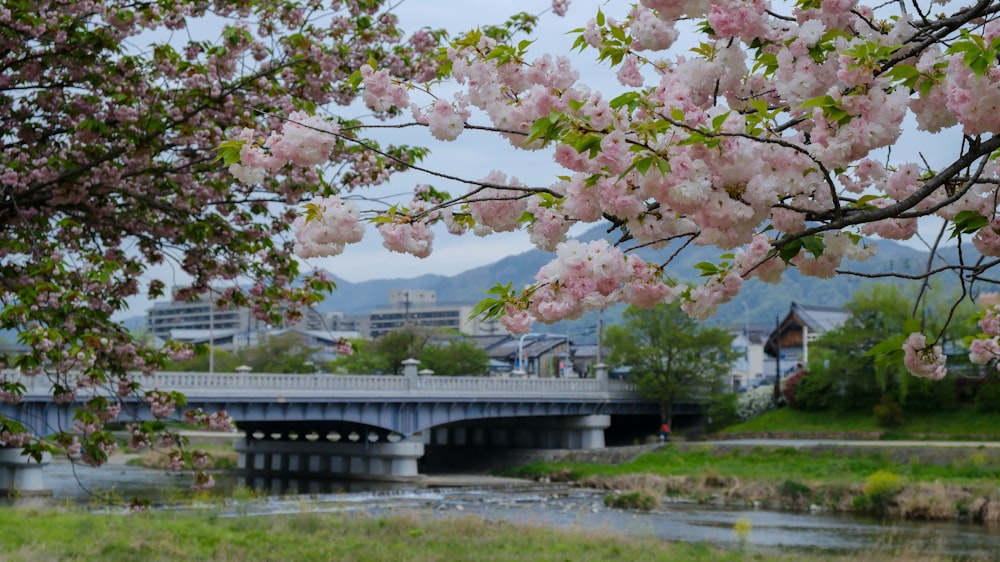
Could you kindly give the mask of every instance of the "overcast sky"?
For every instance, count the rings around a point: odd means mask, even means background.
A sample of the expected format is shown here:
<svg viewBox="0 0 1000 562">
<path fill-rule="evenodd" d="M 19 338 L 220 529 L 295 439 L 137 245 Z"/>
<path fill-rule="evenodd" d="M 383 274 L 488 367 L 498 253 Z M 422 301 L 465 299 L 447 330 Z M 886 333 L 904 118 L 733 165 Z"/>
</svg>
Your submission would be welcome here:
<svg viewBox="0 0 1000 562">
<path fill-rule="evenodd" d="M 342 254 L 333 258 L 308 260 L 307 267 L 326 269 L 351 283 L 380 278 L 408 278 L 430 273 L 452 275 L 533 249 L 524 232 L 479 238 L 473 235 L 453 236 L 440 229 L 436 234 L 433 254 L 425 259 L 390 252 L 382 247 L 381 238 L 374 229 L 369 229 L 363 242 L 351 246 Z M 552 161 L 549 151 L 527 152 L 513 149 L 505 140 L 486 132 L 466 131 L 455 142 L 437 142 L 424 130 L 410 129 L 406 131 L 390 131 L 378 140 L 385 142 L 420 144 L 431 148 L 432 154 L 422 165 L 427 168 L 474 180 L 482 178 L 494 169 L 516 176 L 528 185 L 548 186 L 561 171 Z M 448 29 L 452 36 L 477 26 L 501 22 L 514 12 L 541 13 L 549 8 L 550 0 L 522 0 L 516 3 L 479 0 L 404 0 L 394 9 L 404 30 L 411 31 L 425 26 Z M 607 15 L 623 17 L 628 4 L 620 2 L 606 6 L 602 0 L 573 0 L 567 17 L 561 18 L 549 13 L 542 15 L 529 55 L 533 57 L 546 53 L 567 54 L 575 36 L 567 32 L 583 25 L 602 7 Z M 893 160 L 920 161 L 920 153 L 934 166 L 954 158 L 959 149 L 957 128 L 948 135 L 913 137 L 893 148 Z M 371 192 L 372 196 L 411 193 L 415 183 L 428 183 L 453 194 L 465 192 L 468 188 L 460 183 L 444 181 L 419 172 L 408 172 L 393 177 L 390 183 Z M 620 87 L 607 67 L 595 63 L 593 49 L 573 57 L 581 72 L 581 82 L 604 92 L 606 98 L 613 97 Z M 183 284 L 185 279 L 170 271 L 157 270 L 149 273 L 169 284 Z M 346 117 L 364 117 L 364 107 L 359 106 L 344 113 Z M 137 299 L 126 316 L 138 313 L 148 305 Z M 684 52 L 692 44 L 680 42 L 674 48 L 674 53 Z M 593 225 L 580 225 L 571 231 L 571 235 L 579 234 Z M 474 116 L 472 122 L 487 124 L 483 118 Z M 927 236 L 931 230 L 921 230 Z"/>
<path fill-rule="evenodd" d="M 472 235 L 454 236 L 439 227 L 434 242 L 434 252 L 426 259 L 386 251 L 377 232 L 370 230 L 360 244 L 349 246 L 344 253 L 333 258 L 310 260 L 312 267 L 324 268 L 349 281 L 355 282 L 378 278 L 414 277 L 428 273 L 451 275 L 530 250 L 532 246 L 524 232 L 478 237 Z M 502 138 L 486 132 L 466 131 L 454 142 L 437 142 L 424 129 L 404 131 L 395 131 L 384 137 L 388 142 L 408 142 L 431 147 L 431 155 L 422 166 L 472 180 L 479 180 L 493 170 L 499 170 L 530 185 L 549 186 L 560 172 L 547 151 L 529 152 L 514 149 Z M 406 0 L 395 7 L 402 28 L 409 31 L 423 27 L 444 28 L 454 37 L 463 31 L 480 26 L 502 22 L 518 11 L 540 14 L 549 8 L 550 1 L 501 2 L 474 0 Z M 593 0 L 573 0 L 568 18 L 560 18 L 548 12 L 541 17 L 536 42 L 528 53 L 539 56 L 547 52 L 566 53 L 575 37 L 565 33 L 582 25 L 595 15 L 601 2 Z M 380 193 L 410 193 L 416 183 L 428 183 L 455 196 L 468 190 L 467 185 L 445 181 L 417 171 L 394 176 L 389 185 L 378 188 Z M 580 58 L 584 75 L 595 79 L 608 77 L 592 62 L 594 58 L 592 50 Z M 579 225 L 570 235 L 581 233 L 590 225 Z M 484 119 L 473 117 L 472 122 L 488 124 Z M 426 101 L 414 96 L 413 100 L 422 103 Z"/>
<path fill-rule="evenodd" d="M 455 237 L 440 229 L 436 235 L 433 254 L 425 259 L 389 252 L 382 248 L 380 236 L 372 230 L 362 243 L 349 247 L 342 255 L 329 259 L 311 260 L 310 265 L 327 269 L 339 276 L 353 282 L 376 278 L 413 277 L 427 273 L 450 275 L 494 262 L 504 257 L 524 252 L 532 248 L 525 233 L 513 233 L 482 238 L 471 235 Z M 437 142 L 423 129 L 404 132 L 394 131 L 391 138 L 395 142 L 406 139 L 432 148 L 432 154 L 423 166 L 473 180 L 481 178 L 494 169 L 516 176 L 529 185 L 546 186 L 552 183 L 554 176 L 566 173 L 554 164 L 549 151 L 528 152 L 514 149 L 495 134 L 467 130 L 455 142 Z M 454 38 L 459 32 L 482 25 L 500 22 L 516 11 L 540 13 L 548 9 L 551 2 L 537 0 L 510 2 L 471 0 L 404 0 L 395 10 L 404 29 L 411 30 L 426 26 L 447 28 Z M 607 3 L 602 0 L 573 0 L 566 18 L 560 18 L 549 12 L 542 16 L 528 55 L 532 57 L 546 53 L 567 54 L 576 36 L 568 31 L 583 26 L 601 9 L 610 16 L 624 18 L 628 4 L 623 2 Z M 912 118 L 908 118 L 907 128 L 912 132 L 893 149 L 892 158 L 895 162 L 927 160 L 932 166 L 942 166 L 954 160 L 960 149 L 960 132 L 957 127 L 941 135 L 916 135 Z M 574 62 L 581 71 L 581 82 L 604 92 L 607 100 L 622 89 L 606 65 L 597 65 L 593 49 L 574 54 Z M 415 172 L 397 175 L 382 192 L 409 192 L 415 183 L 430 183 L 453 194 L 465 192 L 467 187 Z M 684 33 L 671 52 L 682 54 L 695 44 Z M 932 240 L 938 226 L 927 224 L 920 231 Z M 578 234 L 594 225 L 578 225 L 569 234 Z M 906 243 L 917 248 L 923 245 L 915 239 Z M 472 122 L 486 124 L 482 117 L 473 116 Z M 886 157 L 883 150 L 876 158 Z"/>
</svg>

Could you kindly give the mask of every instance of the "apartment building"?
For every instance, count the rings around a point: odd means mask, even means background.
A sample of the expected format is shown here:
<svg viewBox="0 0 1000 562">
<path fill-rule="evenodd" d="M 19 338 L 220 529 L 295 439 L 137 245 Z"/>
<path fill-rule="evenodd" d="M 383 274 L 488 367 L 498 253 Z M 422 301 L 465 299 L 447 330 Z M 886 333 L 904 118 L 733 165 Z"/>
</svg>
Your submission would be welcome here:
<svg viewBox="0 0 1000 562">
<path fill-rule="evenodd" d="M 404 327 L 420 327 L 453 329 L 468 335 L 497 335 L 507 333 L 496 321 L 485 321 L 480 318 L 471 318 L 474 304 L 462 303 L 438 303 L 435 290 L 422 290 L 402 289 L 390 291 L 389 306 L 373 310 L 370 316 L 369 335 L 373 338 Z"/>
</svg>

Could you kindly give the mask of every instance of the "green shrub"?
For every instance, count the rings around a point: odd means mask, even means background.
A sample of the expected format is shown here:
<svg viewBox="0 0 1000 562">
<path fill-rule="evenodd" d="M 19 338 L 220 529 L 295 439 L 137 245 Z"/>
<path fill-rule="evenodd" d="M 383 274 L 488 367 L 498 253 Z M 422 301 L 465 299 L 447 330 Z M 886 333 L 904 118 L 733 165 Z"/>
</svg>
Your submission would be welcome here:
<svg viewBox="0 0 1000 562">
<path fill-rule="evenodd" d="M 896 427 L 902 424 L 904 420 L 902 408 L 891 394 L 884 394 L 879 404 L 874 407 L 873 411 L 877 424 L 881 427 Z"/>
<path fill-rule="evenodd" d="M 995 413 L 1000 412 L 1000 383 L 993 382 L 979 386 L 975 399 L 975 408 L 978 413 Z"/>
<path fill-rule="evenodd" d="M 805 411 L 813 411 L 824 410 L 830 407 L 833 394 L 830 382 L 820 373 L 809 371 L 800 378 L 793 388 L 788 389 L 786 382 L 786 401 L 797 409 Z M 789 393 L 793 396 L 795 400 L 789 400 Z"/>
<path fill-rule="evenodd" d="M 880 470 L 873 473 L 866 478 L 863 490 L 865 498 L 870 506 L 879 510 L 884 510 L 887 503 L 902 487 L 903 481 L 900 476 L 892 472 L 884 470 Z"/>
<path fill-rule="evenodd" d="M 610 494 L 604 497 L 604 502 L 606 506 L 620 509 L 633 509 L 649 511 L 661 505 L 660 498 L 647 492 L 637 491 L 631 492 Z"/>
<path fill-rule="evenodd" d="M 708 406 L 708 415 L 710 420 L 709 430 L 714 431 L 740 422 L 738 415 L 738 395 L 734 393 L 722 393 L 712 397 Z"/>
<path fill-rule="evenodd" d="M 941 380 L 937 381 L 922 378 L 910 377 L 908 381 L 903 407 L 906 412 L 919 413 L 932 413 L 955 410 L 958 403 L 958 394 L 954 377 L 947 377 Z"/>
<path fill-rule="evenodd" d="M 779 489 L 780 494 L 796 503 L 803 501 L 812 494 L 812 490 L 806 485 L 794 480 L 788 479 L 783 482 Z"/>
</svg>

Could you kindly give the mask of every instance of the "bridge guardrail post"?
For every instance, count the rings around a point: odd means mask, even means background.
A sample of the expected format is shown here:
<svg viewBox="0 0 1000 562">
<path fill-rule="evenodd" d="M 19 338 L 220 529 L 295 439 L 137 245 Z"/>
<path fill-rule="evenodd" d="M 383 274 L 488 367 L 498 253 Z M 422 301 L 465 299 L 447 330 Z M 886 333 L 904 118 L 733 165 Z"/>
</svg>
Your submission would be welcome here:
<svg viewBox="0 0 1000 562">
<path fill-rule="evenodd" d="M 599 389 L 603 392 L 609 392 L 609 387 L 608 381 L 609 379 L 609 373 L 608 364 L 600 363 L 595 366 L 595 378 L 598 382 Z"/>
<path fill-rule="evenodd" d="M 403 374 L 407 382 L 407 389 L 411 392 L 416 389 L 417 386 L 418 368 L 420 361 L 412 357 L 402 361 L 403 369 Z"/>
</svg>

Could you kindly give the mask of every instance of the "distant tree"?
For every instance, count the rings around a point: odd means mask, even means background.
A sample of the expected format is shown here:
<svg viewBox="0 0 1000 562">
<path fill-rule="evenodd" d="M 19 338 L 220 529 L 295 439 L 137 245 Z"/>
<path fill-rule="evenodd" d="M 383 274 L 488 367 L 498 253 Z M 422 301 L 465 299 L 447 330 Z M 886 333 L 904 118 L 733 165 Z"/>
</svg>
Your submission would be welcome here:
<svg viewBox="0 0 1000 562">
<path fill-rule="evenodd" d="M 375 340 L 375 351 L 387 359 L 390 371 L 396 374 L 402 374 L 403 361 L 410 358 L 417 358 L 434 334 L 434 330 L 420 327 L 413 326 L 391 331 L 381 336 Z"/>
<path fill-rule="evenodd" d="M 392 366 L 387 356 L 378 352 L 374 343 L 364 339 L 351 340 L 354 352 L 348 355 L 340 355 L 327 365 L 331 372 L 339 374 L 359 374 L 363 375 L 376 374 L 383 374 L 392 372 Z"/>
<path fill-rule="evenodd" d="M 964 350 L 962 339 L 975 333 L 974 327 L 954 322 L 944 328 L 955 299 L 936 284 L 929 291 L 931 296 L 920 299 L 921 305 L 914 311 L 915 293 L 920 289 L 913 287 L 902 287 L 897 284 L 879 283 L 860 289 L 844 307 L 850 314 L 842 326 L 828 332 L 811 344 L 808 371 L 795 388 L 795 403 L 802 409 L 827 409 L 871 411 L 887 393 L 901 403 L 912 402 L 910 409 L 920 408 L 920 403 L 933 402 L 940 408 L 954 393 L 954 377 L 950 375 L 941 381 L 919 379 L 909 374 L 899 362 L 880 362 L 877 346 L 890 347 L 896 352 L 897 345 L 884 346 L 883 342 L 891 335 L 897 334 L 900 340 L 922 323 L 942 333 L 951 353 L 949 360 L 953 371 L 969 365 L 968 360 L 956 352 Z M 975 316 L 971 304 L 965 304 L 953 312 L 959 317 L 968 318 Z M 868 353 L 874 348 L 877 353 Z"/>
<path fill-rule="evenodd" d="M 267 336 L 261 339 L 258 345 L 249 347 L 241 351 L 237 356 L 241 361 L 252 368 L 255 372 L 276 373 L 311 373 L 317 370 L 312 358 L 321 348 L 306 345 L 306 338 L 301 334 L 294 332 L 286 332 L 282 334 Z"/>
<path fill-rule="evenodd" d="M 421 368 L 433 370 L 435 375 L 448 376 L 479 375 L 488 371 L 488 354 L 473 343 L 451 334 L 424 328 L 413 327 L 393 331 L 383 335 L 374 341 L 360 340 L 351 341 L 355 349 L 353 354 L 336 358 L 329 366 L 333 372 L 343 374 L 366 374 L 381 373 L 402 374 L 402 361 L 413 357 L 421 362 Z M 434 341 L 435 336 L 449 335 L 454 337 L 446 341 Z"/>
<path fill-rule="evenodd" d="M 603 343 L 610 349 L 609 362 L 617 366 L 631 366 L 631 374 L 644 397 L 660 402 L 662 420 L 670 424 L 673 420 L 673 407 L 676 401 L 698 397 L 707 397 L 719 388 L 723 376 L 728 372 L 737 355 L 732 346 L 732 336 L 722 329 L 704 326 L 683 312 L 679 303 L 669 305 L 661 304 L 649 309 L 630 307 L 623 313 L 623 325 L 608 327 Z"/>
<path fill-rule="evenodd" d="M 421 367 L 433 370 L 435 375 L 446 376 L 471 376 L 485 374 L 489 368 L 489 358 L 487 352 L 468 340 L 455 338 L 443 343 L 435 343 L 425 346 L 421 351 L 418 358 L 421 362 Z"/>
<path fill-rule="evenodd" d="M 168 362 L 163 370 L 181 372 L 209 372 L 210 355 L 208 345 L 200 345 L 195 347 L 195 355 L 188 359 Z M 241 359 L 228 350 L 216 348 L 211 358 L 212 368 L 215 372 L 234 372 L 236 367 L 242 363 Z"/>
</svg>

